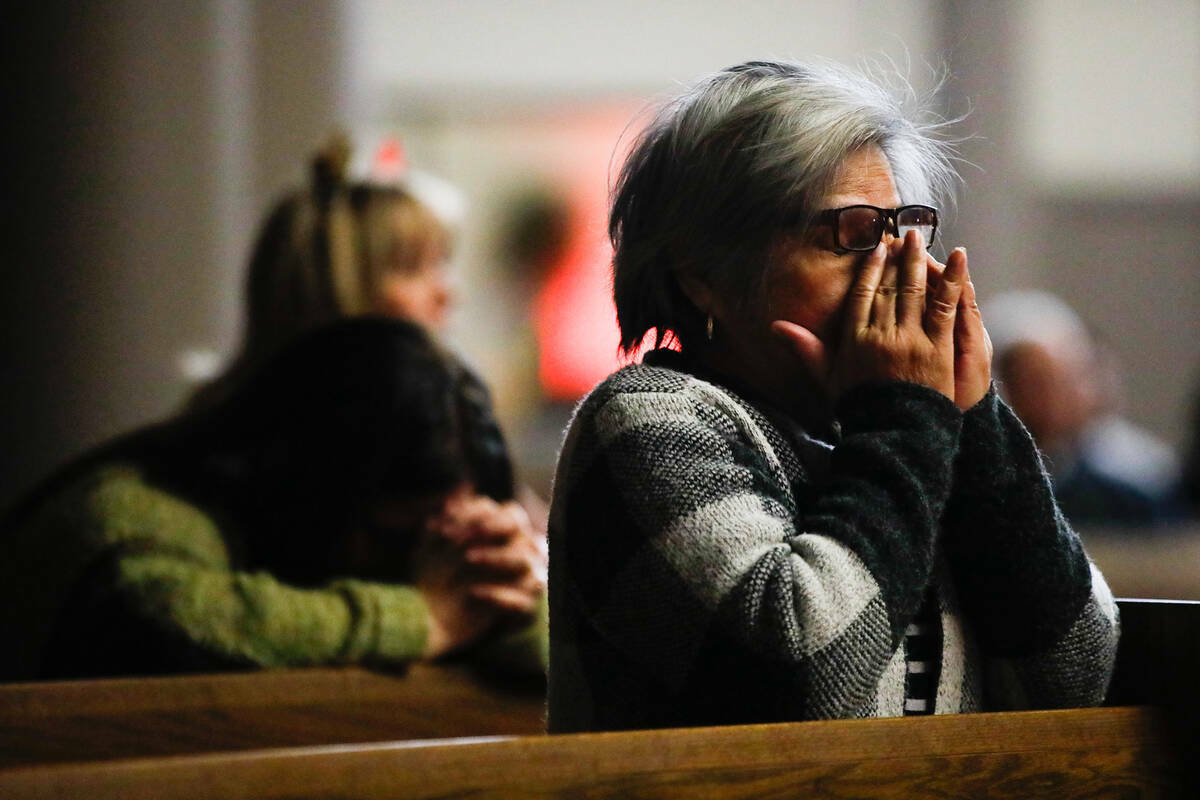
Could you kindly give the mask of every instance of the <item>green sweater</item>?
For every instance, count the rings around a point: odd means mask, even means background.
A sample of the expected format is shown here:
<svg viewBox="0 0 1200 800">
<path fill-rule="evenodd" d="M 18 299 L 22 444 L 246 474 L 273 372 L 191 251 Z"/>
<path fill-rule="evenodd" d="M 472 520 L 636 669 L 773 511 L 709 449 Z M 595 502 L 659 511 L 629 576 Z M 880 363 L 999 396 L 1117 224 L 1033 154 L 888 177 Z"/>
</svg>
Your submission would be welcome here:
<svg viewBox="0 0 1200 800">
<path fill-rule="evenodd" d="M 401 665 L 422 656 L 427 638 L 427 606 L 416 588 L 343 578 L 314 589 L 289 586 L 263 571 L 249 572 L 239 563 L 242 541 L 202 509 L 147 482 L 137 466 L 113 463 L 90 472 L 27 513 L 0 538 L 0 636 L 8 645 L 0 676 L 7 680 L 245 667 L 281 667 L 332 664 Z M 546 661 L 545 611 L 526 630 L 478 645 L 469 656 L 489 664 L 525 671 L 542 671 Z"/>
</svg>

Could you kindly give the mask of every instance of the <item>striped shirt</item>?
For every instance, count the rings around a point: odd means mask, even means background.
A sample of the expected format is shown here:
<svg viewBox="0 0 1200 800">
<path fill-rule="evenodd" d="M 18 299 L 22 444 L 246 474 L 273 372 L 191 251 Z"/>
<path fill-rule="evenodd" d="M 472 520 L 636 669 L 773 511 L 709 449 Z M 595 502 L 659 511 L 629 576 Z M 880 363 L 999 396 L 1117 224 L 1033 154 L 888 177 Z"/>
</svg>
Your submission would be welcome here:
<svg viewBox="0 0 1200 800">
<path fill-rule="evenodd" d="M 905 716 L 920 715 L 930 715 L 935 713 L 935 703 L 941 666 L 942 634 L 940 615 L 936 595 L 932 592 L 928 592 L 917 614 L 906 628 L 904 642 L 906 661 L 904 710 Z"/>
</svg>

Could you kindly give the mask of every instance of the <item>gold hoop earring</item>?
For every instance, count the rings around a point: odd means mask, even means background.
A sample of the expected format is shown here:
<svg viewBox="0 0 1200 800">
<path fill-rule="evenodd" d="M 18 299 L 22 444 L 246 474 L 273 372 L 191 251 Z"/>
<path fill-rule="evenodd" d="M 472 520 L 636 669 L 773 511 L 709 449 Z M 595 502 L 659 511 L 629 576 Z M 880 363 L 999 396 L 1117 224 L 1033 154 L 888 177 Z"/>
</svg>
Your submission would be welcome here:
<svg viewBox="0 0 1200 800">
<path fill-rule="evenodd" d="M 706 337 L 709 342 L 713 341 L 714 335 L 714 318 L 710 313 L 707 318 L 706 327 Z"/>
</svg>

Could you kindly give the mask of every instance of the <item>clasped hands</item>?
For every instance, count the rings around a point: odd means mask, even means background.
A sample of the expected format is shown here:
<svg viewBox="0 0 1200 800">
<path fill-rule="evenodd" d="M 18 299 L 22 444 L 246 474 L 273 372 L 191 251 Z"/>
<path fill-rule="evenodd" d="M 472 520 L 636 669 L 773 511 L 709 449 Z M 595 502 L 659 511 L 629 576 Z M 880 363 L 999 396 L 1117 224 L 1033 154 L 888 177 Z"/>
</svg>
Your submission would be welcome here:
<svg viewBox="0 0 1200 800">
<path fill-rule="evenodd" d="M 523 507 L 514 501 L 500 503 L 476 493 L 459 493 L 447 500 L 440 513 L 428 521 L 415 555 L 416 583 L 429 608 L 426 657 L 435 658 L 467 646 L 491 630 L 527 623 L 532 617 L 546 585 L 548 559 L 545 537 L 535 529 Z"/>
<path fill-rule="evenodd" d="M 979 403 L 990 387 L 992 346 L 982 320 L 969 274 L 966 249 L 956 248 L 942 265 L 927 253 L 919 233 L 911 231 L 902 239 L 884 240 L 866 258 L 845 300 L 840 338 L 832 351 L 807 328 L 786 320 L 773 321 L 772 331 L 786 341 L 813 374 L 823 377 L 833 399 L 857 384 L 878 380 L 910 381 L 931 387 L 955 402 L 964 411 Z"/>
</svg>

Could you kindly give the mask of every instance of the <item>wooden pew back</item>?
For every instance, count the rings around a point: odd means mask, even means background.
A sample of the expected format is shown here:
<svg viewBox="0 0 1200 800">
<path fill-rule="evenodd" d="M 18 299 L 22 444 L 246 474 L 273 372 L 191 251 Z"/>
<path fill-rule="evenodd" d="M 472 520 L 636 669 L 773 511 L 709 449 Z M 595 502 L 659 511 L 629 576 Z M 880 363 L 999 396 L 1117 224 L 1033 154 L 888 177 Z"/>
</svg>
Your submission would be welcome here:
<svg viewBox="0 0 1200 800">
<path fill-rule="evenodd" d="M 15 770 L 0 776 L 0 789 L 7 798 L 86 797 L 96 800 L 185 797 L 203 800 L 310 798 L 445 798 L 449 797 L 594 798 L 759 798 L 763 797 L 866 798 L 1040 798 L 1177 797 L 1180 783 L 1165 755 L 1165 734 L 1154 709 L 1102 708 L 1080 710 L 839 721 L 474 740 L 459 740 L 264 751 L 234 755 L 138 760 Z"/>
<path fill-rule="evenodd" d="M 761 725 L 557 736 L 525 736 L 383 742 L 61 764 L 16 763 L 0 770 L 0 797 L 193 797 L 198 799 L 324 797 L 675 797 L 1078 798 L 1199 798 L 1195 766 L 1200 763 L 1195 677 L 1200 674 L 1200 603 L 1122 601 L 1123 637 L 1110 708 Z M 388 688 L 367 674 L 333 671 L 326 676 L 355 675 L 349 690 L 330 684 L 312 694 L 330 701 L 300 703 L 318 736 L 331 729 L 316 716 L 337 713 L 340 697 L 357 695 L 363 707 L 384 706 L 380 716 L 366 716 L 368 729 L 394 712 L 416 727 L 421 716 L 437 717 L 435 686 L 420 686 L 425 671 L 418 669 Z M 276 683 L 278 696 L 258 696 L 247 682 L 240 697 L 230 688 L 217 714 L 232 714 L 228 736 L 256 715 L 275 714 L 279 705 L 294 708 L 295 688 Z M 50 734 L 75 718 L 53 702 L 40 712 Z M 191 696 L 177 700 L 168 718 L 207 713 L 211 707 Z M 115 709 L 123 700 L 91 694 L 92 710 Z M 146 708 L 162 708 L 161 699 L 141 701 Z M 405 695 L 406 712 L 391 704 Z"/>
<path fill-rule="evenodd" d="M 241 750 L 276 747 L 499 734 L 535 734 L 543 731 L 543 683 L 539 680 L 494 678 L 487 682 L 464 669 L 445 666 L 413 665 L 405 675 L 389 675 L 356 668 L 295 670 L 166 677 L 32 683 L 0 685 L 0 766 Z"/>
</svg>

